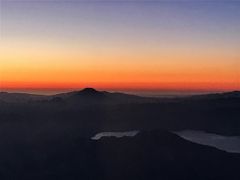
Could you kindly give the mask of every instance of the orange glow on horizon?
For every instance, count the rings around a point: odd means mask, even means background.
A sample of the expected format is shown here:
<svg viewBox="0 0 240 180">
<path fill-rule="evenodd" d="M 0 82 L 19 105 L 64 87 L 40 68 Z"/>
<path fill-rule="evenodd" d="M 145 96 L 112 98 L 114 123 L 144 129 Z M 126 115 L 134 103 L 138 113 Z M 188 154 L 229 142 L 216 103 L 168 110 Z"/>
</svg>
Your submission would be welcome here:
<svg viewBox="0 0 240 180">
<path fill-rule="evenodd" d="M 240 66 L 239 55 L 234 52 L 210 50 L 207 52 L 196 49 L 194 53 L 189 53 L 187 47 L 183 47 L 178 49 L 153 49 L 138 47 L 126 50 L 122 49 L 106 49 L 98 50 L 95 45 L 94 48 L 76 46 L 70 45 L 62 48 L 58 45 L 45 42 L 45 43 L 34 44 L 33 40 L 28 42 L 27 40 L 22 44 L 14 43 L 11 45 L 10 41 L 6 41 L 6 45 L 0 47 L 3 53 L 0 54 L 0 91 L 19 89 L 77 89 L 87 87 L 93 87 L 98 89 L 129 90 L 201 90 L 207 91 L 218 90 L 223 91 L 240 90 Z M 82 48 L 85 51 L 79 52 Z M 14 53 L 11 52 L 14 48 Z"/>
<path fill-rule="evenodd" d="M 67 5 L 63 3 L 34 3 L 30 2 L 18 3 L 12 2 L 4 4 L 0 37 L 0 91 L 28 89 L 78 89 L 88 87 L 100 89 L 127 90 L 173 90 L 186 91 L 190 90 L 219 91 L 225 91 L 240 90 L 240 59 L 239 10 L 237 6 L 233 8 L 224 3 L 217 8 L 215 3 L 206 5 L 195 3 L 189 6 L 184 3 L 177 5 L 169 3 L 152 3 L 148 5 L 135 3 L 128 5 L 119 6 L 115 3 L 110 5 L 98 3 L 71 3 Z"/>
<path fill-rule="evenodd" d="M 116 67 L 117 65 L 111 67 L 107 67 L 103 70 L 97 68 L 81 67 L 66 67 L 68 68 L 60 67 L 31 67 L 26 68 L 22 67 L 5 69 L 1 69 L 0 86 L 1 91 L 8 89 L 72 89 L 88 87 L 94 87 L 100 89 L 132 89 L 136 90 L 140 89 L 147 90 L 222 90 L 240 90 L 240 78 L 238 71 L 230 69 L 212 68 L 207 68 L 203 69 L 194 67 L 181 67 L 177 68 L 153 66 L 145 67 L 140 66 L 130 69 L 122 67 Z"/>
<path fill-rule="evenodd" d="M 8 90 L 28 90 L 26 89 L 32 90 L 30 89 L 37 90 L 35 89 L 44 90 L 50 90 L 67 89 L 65 90 L 72 89 L 81 89 L 87 87 L 92 87 L 97 89 L 112 90 L 131 90 L 154 91 L 162 91 L 160 90 L 169 91 L 167 90 L 172 91 L 172 90 L 177 91 L 225 91 L 240 90 L 240 84 L 236 83 L 225 83 L 221 82 L 217 83 L 211 83 L 201 82 L 197 83 L 193 82 L 189 83 L 180 82 L 162 83 L 161 82 L 157 83 L 156 82 L 150 83 L 140 83 L 142 82 L 135 83 L 127 82 L 129 83 L 123 82 L 114 83 L 112 82 L 90 82 L 68 83 L 53 83 L 55 82 L 47 83 L 43 82 L 41 83 L 31 82 L 25 83 L 27 82 L 6 82 L 4 87 L 1 87 L 1 91 Z"/>
</svg>

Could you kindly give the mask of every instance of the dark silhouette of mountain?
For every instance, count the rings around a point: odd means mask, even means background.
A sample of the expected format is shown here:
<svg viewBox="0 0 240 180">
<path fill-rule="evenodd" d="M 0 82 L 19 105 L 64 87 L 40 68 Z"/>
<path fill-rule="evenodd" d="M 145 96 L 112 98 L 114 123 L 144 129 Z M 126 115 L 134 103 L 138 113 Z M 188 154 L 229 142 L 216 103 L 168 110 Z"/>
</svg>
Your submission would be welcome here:
<svg viewBox="0 0 240 180">
<path fill-rule="evenodd" d="M 48 96 L 31 95 L 18 93 L 0 93 L 0 179 L 37 180 L 67 179 L 72 180 L 78 179 L 85 180 L 136 180 L 160 179 L 171 180 L 239 180 L 240 155 L 225 152 L 206 146 L 195 144 L 185 140 L 174 134 L 167 132 L 181 130 L 201 130 L 226 135 L 240 135 L 240 103 L 239 92 L 234 92 L 177 98 L 147 98 L 119 93 L 111 93 L 87 88 L 79 91 Z M 119 139 L 112 137 L 104 137 L 97 141 L 89 140 L 97 133 L 107 131 L 129 131 L 138 130 L 142 131 L 134 137 L 124 137 Z M 151 131 L 159 128 L 164 130 L 158 131 Z"/>
<path fill-rule="evenodd" d="M 98 104 L 117 104 L 132 103 L 136 103 L 155 102 L 159 100 L 155 98 L 140 97 L 140 96 L 124 94 L 125 93 L 112 93 L 104 91 L 98 91 L 92 88 L 85 88 L 85 89 L 78 91 L 74 91 L 74 92 L 59 94 L 53 96 L 55 97 L 59 97 L 66 101 L 67 102 L 74 102 L 75 104 L 77 103 L 81 105 Z"/>
<path fill-rule="evenodd" d="M 62 135 L 67 133 L 76 134 L 83 137 L 91 137 L 94 133 L 108 131 L 150 130 L 157 128 L 165 129 L 171 131 L 186 130 L 200 130 L 225 135 L 240 135 L 240 104 L 239 91 L 220 94 L 207 95 L 176 98 L 147 98 L 119 93 L 111 93 L 103 91 L 97 91 L 91 88 L 87 88 L 83 90 L 51 96 L 41 96 L 23 95 L 27 98 L 16 98 L 16 94 L 7 93 L 7 97 L 14 97 L 14 101 L 6 98 L 4 92 L 0 97 L 0 131 L 11 134 L 12 130 L 19 132 L 19 136 L 37 136 L 42 133 L 46 133 L 57 132 Z M 21 93 L 19 97 L 23 97 Z"/>
<path fill-rule="evenodd" d="M 122 103 L 131 101 L 140 102 L 155 102 L 164 101 L 171 102 L 169 101 L 189 100 L 210 100 L 217 99 L 240 98 L 240 91 L 236 91 L 221 93 L 210 94 L 200 95 L 195 95 L 187 97 L 176 97 L 170 98 L 144 97 L 135 95 L 131 95 L 117 92 L 111 93 L 104 91 L 98 91 L 93 88 L 84 88 L 84 89 L 67 93 L 63 93 L 54 95 L 41 95 L 22 93 L 16 93 L 0 92 L 0 100 L 5 102 L 12 103 L 20 103 L 32 101 L 50 100 L 55 98 L 58 97 L 64 99 L 73 98 L 71 99 L 78 98 L 108 98 L 112 100 L 118 101 Z"/>
<path fill-rule="evenodd" d="M 76 97 L 74 98 L 81 97 L 98 97 L 96 98 L 104 96 L 104 93 L 96 90 L 93 88 L 85 88 L 79 91 L 76 91 L 68 93 L 54 95 L 56 96 L 69 98 L 70 97 Z"/>
<path fill-rule="evenodd" d="M 77 93 L 77 95 L 84 96 L 101 96 L 104 94 L 92 88 L 86 88 L 82 90 Z"/>
<path fill-rule="evenodd" d="M 159 131 L 142 132 L 134 137 L 115 138 L 111 137 L 105 137 L 97 141 L 76 137 L 78 136 L 49 138 L 41 137 L 35 139 L 31 137 L 22 139 L 15 137 L 15 139 L 4 139 L 4 136 L 0 136 L 1 141 L 0 158 L 0 178 L 3 180 L 13 179 L 22 180 L 50 180 L 54 179 L 63 180 L 74 180 L 78 179 L 85 180 L 140 180 L 156 179 L 177 180 L 225 180 L 229 179 L 234 180 L 240 180 L 240 175 L 239 171 L 240 163 L 240 158 L 239 154 L 233 154 L 222 151 L 206 146 L 195 144 L 187 141 L 169 132 Z"/>
<path fill-rule="evenodd" d="M 81 103 L 85 105 L 88 104 L 96 104 L 103 103 L 106 99 L 105 94 L 92 88 L 86 88 L 80 91 L 75 92 L 68 94 L 66 98 L 65 97 L 65 101 L 69 101 L 73 103 L 76 103 L 80 104 Z"/>
</svg>

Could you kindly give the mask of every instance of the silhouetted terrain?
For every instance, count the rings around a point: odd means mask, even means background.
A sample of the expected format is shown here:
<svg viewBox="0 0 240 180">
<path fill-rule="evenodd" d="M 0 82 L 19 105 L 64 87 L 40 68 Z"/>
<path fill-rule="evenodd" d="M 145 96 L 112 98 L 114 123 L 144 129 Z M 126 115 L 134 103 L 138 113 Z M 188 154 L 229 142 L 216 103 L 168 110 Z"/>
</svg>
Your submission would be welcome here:
<svg viewBox="0 0 240 180">
<path fill-rule="evenodd" d="M 206 146 L 191 143 L 167 131 L 185 130 L 201 130 L 228 135 L 240 135 L 240 93 L 238 92 L 177 98 L 149 98 L 119 93 L 100 92 L 88 87 L 84 90 L 50 96 L 44 96 L 15 93 L 0 93 L 0 178 L 6 180 L 11 179 L 16 180 L 43 180 L 79 179 L 88 180 L 129 180 L 153 179 L 170 180 L 239 180 L 240 155 L 225 152 Z M 129 131 L 132 130 L 140 130 L 141 132 L 135 136 L 122 138 L 106 137 L 96 141 L 89 139 L 97 133 L 107 131 Z M 151 131 L 155 129 L 163 129 L 160 131 Z"/>
<path fill-rule="evenodd" d="M 14 134 L 36 136 L 48 133 L 52 135 L 56 134 L 67 135 L 76 134 L 85 137 L 90 137 L 99 132 L 108 131 L 149 130 L 159 128 L 172 131 L 183 130 L 203 130 L 208 132 L 212 132 L 225 135 L 240 135 L 240 92 L 231 92 L 227 93 L 186 97 L 184 98 L 148 98 L 118 93 L 100 92 L 91 88 L 87 88 L 81 91 L 59 94 L 52 96 L 43 96 L 20 94 L 0 93 L 0 133 L 10 132 L 14 129 Z"/>
<path fill-rule="evenodd" d="M 114 138 L 102 138 L 97 141 L 81 138 L 74 137 L 54 138 L 41 138 L 41 140 L 18 141 L 9 140 L 3 141 L 1 136 L 0 171 L 0 179 L 37 180 L 50 180 L 54 179 L 73 180 L 77 179 L 86 180 L 134 180 L 145 179 L 188 180 L 225 180 L 229 179 L 234 180 L 239 180 L 240 155 L 227 153 L 207 146 L 199 145 L 186 141 L 174 134 L 163 131 L 154 131 L 150 132 L 142 132 L 134 137 Z"/>
</svg>

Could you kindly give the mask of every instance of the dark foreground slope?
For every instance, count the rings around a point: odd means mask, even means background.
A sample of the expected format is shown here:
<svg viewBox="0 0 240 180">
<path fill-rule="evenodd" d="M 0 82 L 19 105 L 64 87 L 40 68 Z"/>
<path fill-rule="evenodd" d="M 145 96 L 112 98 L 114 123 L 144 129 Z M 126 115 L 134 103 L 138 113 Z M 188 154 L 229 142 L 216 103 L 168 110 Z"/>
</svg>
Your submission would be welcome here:
<svg viewBox="0 0 240 180">
<path fill-rule="evenodd" d="M 202 180 L 240 180 L 240 159 L 239 155 L 227 153 L 210 147 L 195 144 L 182 139 L 174 134 L 163 131 L 153 131 L 151 132 L 143 132 L 134 137 L 116 138 L 103 138 L 98 141 L 90 140 L 79 138 L 46 139 L 38 142 L 34 141 L 23 142 L 1 141 L 0 160 L 0 178 L 3 180 L 33 180 L 67 180 L 135 180 Z"/>
</svg>

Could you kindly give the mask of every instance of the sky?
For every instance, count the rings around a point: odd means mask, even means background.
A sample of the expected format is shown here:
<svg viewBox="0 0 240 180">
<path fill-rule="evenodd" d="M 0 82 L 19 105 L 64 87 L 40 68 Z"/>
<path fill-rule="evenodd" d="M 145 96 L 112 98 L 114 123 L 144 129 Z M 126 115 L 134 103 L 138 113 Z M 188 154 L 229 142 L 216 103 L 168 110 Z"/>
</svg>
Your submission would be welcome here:
<svg viewBox="0 0 240 180">
<path fill-rule="evenodd" d="M 108 90 L 156 91 L 223 91 L 240 90 L 240 1 L 204 0 L 142 0 L 138 1 L 130 0 L 69 0 L 0 0 L 0 91 L 19 90 L 50 90 L 75 89 L 89 87 Z"/>
</svg>

